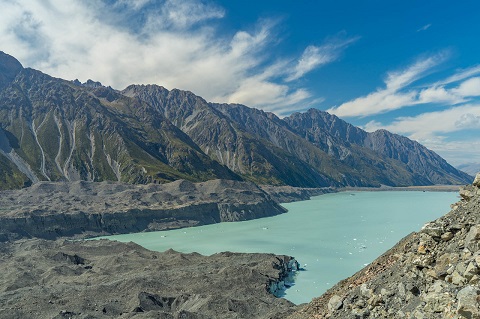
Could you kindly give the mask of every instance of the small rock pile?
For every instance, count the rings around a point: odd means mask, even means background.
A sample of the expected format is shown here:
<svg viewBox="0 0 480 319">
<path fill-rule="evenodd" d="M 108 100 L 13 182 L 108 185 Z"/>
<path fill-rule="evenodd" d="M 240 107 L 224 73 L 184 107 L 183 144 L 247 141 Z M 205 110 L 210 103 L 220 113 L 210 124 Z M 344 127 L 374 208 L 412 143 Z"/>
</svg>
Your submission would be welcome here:
<svg viewBox="0 0 480 319">
<path fill-rule="evenodd" d="M 449 213 L 438 219 L 425 225 L 418 233 L 412 233 L 371 264 L 353 276 L 341 282 L 298 312 L 289 318 L 410 318 L 414 319 L 433 318 L 467 318 L 471 319 L 480 318 L 480 172 L 472 184 L 462 188 L 460 192 L 461 200 L 457 203 L 453 204 Z"/>
</svg>

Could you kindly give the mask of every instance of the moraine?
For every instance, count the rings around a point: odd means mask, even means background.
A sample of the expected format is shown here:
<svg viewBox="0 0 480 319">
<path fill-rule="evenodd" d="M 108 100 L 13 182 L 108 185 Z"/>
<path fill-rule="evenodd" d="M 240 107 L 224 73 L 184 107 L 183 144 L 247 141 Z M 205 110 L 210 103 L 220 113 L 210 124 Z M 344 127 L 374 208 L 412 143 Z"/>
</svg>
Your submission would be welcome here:
<svg viewBox="0 0 480 319">
<path fill-rule="evenodd" d="M 132 241 L 152 250 L 163 251 L 171 248 L 183 252 L 197 252 L 208 255 L 223 251 L 246 252 L 266 252 L 294 256 L 305 270 L 298 273 L 293 286 L 285 291 L 285 297 L 297 304 L 308 302 L 313 298 L 320 295 L 337 282 L 355 273 L 391 247 L 402 238 L 413 231 L 417 231 L 427 222 L 441 216 L 450 210 L 449 205 L 457 201 L 457 192 L 390 191 L 388 192 L 346 192 L 322 195 L 307 201 L 283 204 L 290 212 L 276 216 L 243 222 L 225 223 L 176 230 L 109 236 L 105 238 L 126 242 Z"/>
</svg>

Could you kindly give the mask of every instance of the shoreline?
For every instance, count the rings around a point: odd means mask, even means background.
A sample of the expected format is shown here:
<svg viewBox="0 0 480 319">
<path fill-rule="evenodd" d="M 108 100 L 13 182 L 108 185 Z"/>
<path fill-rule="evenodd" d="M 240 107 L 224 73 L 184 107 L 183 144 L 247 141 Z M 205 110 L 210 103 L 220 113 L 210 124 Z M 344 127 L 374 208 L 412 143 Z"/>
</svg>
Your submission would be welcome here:
<svg viewBox="0 0 480 319">
<path fill-rule="evenodd" d="M 379 192 L 386 191 L 418 191 L 441 192 L 458 192 L 462 186 L 466 185 L 429 185 L 427 186 L 411 186 L 397 187 L 383 186 L 378 188 L 372 187 L 352 187 L 338 188 L 338 192 L 357 191 Z"/>
<path fill-rule="evenodd" d="M 441 192 L 445 191 L 452 192 L 457 191 L 461 186 L 453 185 L 436 185 L 432 186 L 424 186 L 402 187 L 392 187 L 370 188 L 361 187 L 339 188 L 335 189 L 331 188 L 313 189 L 304 189 L 296 188 L 298 189 L 292 188 L 289 190 L 294 191 L 294 194 L 301 194 L 302 198 L 298 197 L 295 201 L 309 200 L 307 198 L 303 198 L 305 194 L 309 195 L 309 198 L 313 196 L 317 196 L 328 193 L 344 192 L 355 191 L 434 191 Z M 270 284 L 269 288 L 282 288 L 281 281 L 283 280 L 273 280 Z M 191 184 L 182 183 L 182 186 L 188 186 L 186 190 L 188 193 L 191 188 Z M 63 237 L 64 239 L 68 238 L 72 238 L 72 236 L 66 236 L 68 237 Z M 139 307 L 143 307 L 141 299 Z M 285 187 L 280 189 L 285 191 L 287 190 Z M 285 310 L 287 312 L 294 309 L 290 307 L 290 310 Z M 252 191 L 251 189 L 247 189 L 243 191 Z M 179 295 L 180 297 L 175 296 L 177 299 L 184 295 Z M 72 256 L 76 256 L 76 252 L 73 253 Z M 62 256 L 61 261 L 65 260 Z M 182 256 L 186 256 L 186 254 L 181 254 Z M 293 306 L 294 308 L 301 305 Z M 74 194 L 78 196 L 78 192 Z M 266 193 L 271 196 L 273 196 L 269 193 Z M 110 308 L 105 308 L 109 311 Z M 251 218 L 253 219 L 259 219 L 258 218 Z M 275 187 L 271 187 L 272 190 Z M 286 193 L 282 194 L 286 196 Z M 128 233 L 134 233 L 134 231 Z M 279 287 L 278 283 L 280 283 L 280 287 Z M 79 267 L 82 268 L 81 264 Z M 262 188 L 259 186 L 260 190 Z M 278 187 L 277 190 L 280 190 Z M 227 193 L 230 195 L 230 192 Z M 245 193 L 242 195 L 246 195 Z M 135 302 L 137 302 L 135 298 Z M 112 307 L 112 311 L 114 310 Z M 205 186 L 204 184 L 201 185 Z"/>
<path fill-rule="evenodd" d="M 259 188 L 265 192 L 275 201 L 280 204 L 309 200 L 313 197 L 331 193 L 348 192 L 356 191 L 357 192 L 377 192 L 400 191 L 412 191 L 435 192 L 459 192 L 461 188 L 466 185 L 438 185 L 416 186 L 392 187 L 388 186 L 374 187 L 349 187 L 335 188 L 331 187 L 319 188 L 308 188 L 285 186 L 279 186 L 259 185 Z"/>
<path fill-rule="evenodd" d="M 280 204 L 308 200 L 313 197 L 329 193 L 360 191 L 364 192 L 393 191 L 418 191 L 459 192 L 460 185 L 441 185 L 398 187 L 390 187 L 300 188 L 288 186 L 261 186 L 250 183 L 224 180 L 213 180 L 208 182 L 198 183 L 180 181 L 159 185 L 130 185 L 118 183 L 95 183 L 89 182 L 55 183 L 43 182 L 21 190 L 2 192 L 0 203 L 5 208 L 0 217 L 0 242 L 33 237 L 49 239 L 62 238 L 87 238 L 107 235 L 182 228 L 224 222 L 248 220 L 271 216 L 287 212 Z M 37 227 L 40 223 L 44 227 Z"/>
</svg>

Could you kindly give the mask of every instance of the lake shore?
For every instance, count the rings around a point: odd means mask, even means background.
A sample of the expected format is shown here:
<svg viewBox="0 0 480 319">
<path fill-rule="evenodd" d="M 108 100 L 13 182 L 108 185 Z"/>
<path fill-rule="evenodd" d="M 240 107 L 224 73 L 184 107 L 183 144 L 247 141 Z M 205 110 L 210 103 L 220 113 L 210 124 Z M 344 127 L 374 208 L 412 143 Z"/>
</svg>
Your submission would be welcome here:
<svg viewBox="0 0 480 319">
<path fill-rule="evenodd" d="M 223 180 L 216 180 L 200 183 L 195 183 L 182 180 L 166 184 L 131 185 L 118 183 L 98 183 L 86 182 L 58 183 L 42 182 L 25 189 L 0 192 L 0 241 L 5 241 L 35 237 L 49 239 L 74 237 L 78 238 L 127 233 L 183 228 L 225 222 L 249 220 L 281 214 L 287 211 L 278 204 L 307 200 L 314 196 L 337 192 L 360 191 L 458 191 L 459 186 L 445 185 L 405 187 L 391 187 L 369 188 L 358 187 L 340 188 L 301 188 L 286 186 L 258 186 L 252 183 Z"/>
<path fill-rule="evenodd" d="M 328 189 L 289 189 L 295 195 L 290 195 L 291 198 L 297 198 L 297 201 L 304 199 L 309 199 L 305 197 L 315 196 L 327 193 L 338 192 L 346 191 L 345 192 L 356 190 L 354 191 L 367 191 L 371 192 L 376 191 L 396 191 L 400 190 L 405 191 L 444 191 L 447 189 L 454 192 L 455 187 L 449 186 L 448 187 L 442 186 L 438 186 L 434 187 L 424 187 L 416 188 L 418 187 L 393 188 L 389 187 L 379 188 L 360 188 L 338 189 L 326 188 Z M 56 260 L 56 262 L 60 262 L 55 269 L 59 271 L 75 272 L 80 269 L 88 269 L 83 267 L 90 267 L 87 263 L 83 264 L 77 263 L 80 259 L 76 258 L 77 254 L 75 251 L 67 251 L 59 246 L 57 250 L 59 254 L 53 252 L 47 256 L 49 258 L 53 256 L 54 257 L 60 254 L 60 260 Z M 177 183 L 172 185 L 180 192 L 184 192 L 183 194 L 186 196 L 192 196 L 190 191 L 197 190 L 197 186 L 192 188 L 192 183 L 177 182 Z M 39 200 L 42 199 L 50 203 L 51 203 L 52 197 L 47 196 L 44 192 L 42 196 L 38 197 L 34 200 L 26 195 L 24 199 L 30 201 L 35 204 L 39 208 L 45 208 L 45 204 L 43 207 Z M 258 195 L 255 190 L 258 187 L 250 188 L 250 186 L 246 186 L 240 193 L 247 198 L 250 196 L 257 198 Z M 104 197 L 99 197 L 97 192 L 93 189 L 89 190 L 97 193 L 93 197 L 102 199 L 102 201 L 93 203 L 94 207 L 101 207 L 107 209 L 113 210 L 113 207 L 110 205 L 105 205 Z M 283 317 L 296 307 L 291 304 L 282 304 L 283 310 Z M 53 234 L 58 234 L 58 229 L 53 225 L 46 225 L 50 226 L 43 230 Z M 282 196 L 288 195 L 288 189 L 280 187 L 276 189 L 278 194 L 284 193 Z M 224 182 L 217 182 L 213 185 L 217 188 L 221 188 L 224 192 L 226 189 Z M 66 261 L 73 261 L 74 265 L 68 265 L 65 268 L 61 263 L 63 257 L 67 259 Z M 143 294 L 141 298 L 140 295 L 131 297 L 137 302 L 138 301 L 142 305 L 142 298 L 149 295 Z M 71 311 L 67 309 L 62 314 L 63 309 L 58 313 L 61 315 L 65 314 L 72 315 L 79 312 L 75 311 Z M 110 185 L 108 184 L 103 184 L 104 186 L 103 192 L 106 194 L 110 191 L 110 187 L 114 186 Z M 71 199 L 70 203 L 75 203 L 78 198 L 78 193 L 74 193 L 74 195 Z M 118 311 L 113 308 L 104 307 L 99 309 L 98 311 L 102 311 L 106 309 L 105 311 Z M 183 295 L 179 295 L 172 299 L 179 300 L 179 302 L 184 299 Z M 226 199 L 227 199 L 234 194 L 228 191 L 224 194 Z M 164 297 L 161 295 L 152 296 L 155 300 L 159 300 Z M 179 263 L 183 262 L 184 257 L 188 259 L 189 257 L 182 254 L 181 255 Z M 38 222 L 38 219 L 32 218 L 31 220 L 32 226 L 36 222 Z M 13 242 L 19 244 L 19 247 L 24 246 L 22 243 L 23 240 Z M 192 265 L 190 268 L 195 274 L 197 268 Z M 238 312 L 249 312 L 250 310 L 243 309 L 239 309 Z M 8 193 L 10 198 L 16 198 L 13 193 Z M 51 300 L 47 300 L 47 304 L 52 304 L 49 302 L 57 302 L 53 299 Z M 65 201 L 61 201 L 60 198 L 56 198 L 58 202 L 65 204 Z M 138 230 L 132 228 L 132 230 L 126 232 L 138 232 Z M 45 183 L 43 187 L 46 188 L 50 187 L 48 183 Z M 196 226 L 194 225 L 178 225 L 181 227 L 192 226 Z M 209 223 L 217 223 L 221 221 L 214 220 Z M 238 299 L 232 299 L 235 306 Z M 121 200 L 127 200 L 130 198 L 125 198 L 122 195 Z M 136 198 L 135 193 L 132 193 L 132 198 Z M 73 238 L 70 236 L 66 235 L 62 237 L 69 238 Z M 134 265 L 129 262 L 125 263 L 129 267 L 129 265 Z M 128 312 L 133 313 L 136 308 L 132 307 L 133 310 Z M 105 300 L 105 305 L 111 301 L 109 300 Z M 40 246 L 44 246 L 45 242 L 41 242 Z M 21 281 L 25 278 L 17 276 Z M 280 213 L 287 211 L 284 209 L 278 213 Z M 33 234 L 26 233 L 27 236 L 31 236 Z M 93 233 L 89 233 L 88 236 L 94 235 Z M 267 201 L 268 203 L 268 196 L 265 195 Z M 183 200 L 189 197 L 182 197 Z M 9 248 L 4 251 L 10 251 L 10 248 Z M 22 283 L 19 280 L 16 284 Z M 22 308 L 27 305 L 22 304 Z M 260 197 L 265 199 L 262 194 Z M 67 254 L 69 256 L 64 256 L 63 254 Z M 34 311 L 32 308 L 28 311 Z M 62 217 L 68 216 L 63 214 Z M 60 303 L 65 301 L 59 300 Z M 51 208 L 53 213 L 53 207 L 49 207 Z M 22 247 L 21 251 L 25 250 Z M 122 259 L 126 256 L 121 256 Z M 94 206 L 98 204 L 101 206 Z M 17 234 L 22 235 L 21 232 Z M 244 301 L 249 303 L 251 301 Z M 93 185 L 86 183 L 90 186 Z M 30 285 L 28 282 L 25 284 Z M 202 186 L 206 186 L 203 183 Z M 82 185 L 76 185 L 80 187 Z M 210 187 L 214 187 L 211 184 Z M 71 210 L 75 212 L 75 209 Z M 21 217 L 25 219 L 25 216 Z M 255 217 L 250 219 L 256 219 Z M 39 247 L 37 244 L 35 247 Z M 77 248 L 81 250 L 83 248 Z M 77 255 L 83 258 L 81 255 Z M 210 195 L 211 197 L 210 193 L 206 192 Z M 81 204 L 81 201 L 78 203 Z M 253 190 L 253 194 L 251 193 Z M 100 205 L 104 205 L 103 207 Z M 106 235 L 105 233 L 102 235 Z"/>
<path fill-rule="evenodd" d="M 376 188 L 372 187 L 353 187 L 337 188 L 336 190 L 339 192 L 346 191 L 344 192 L 351 191 L 369 191 L 373 192 L 384 191 L 426 191 L 433 192 L 437 191 L 442 192 L 458 192 L 463 185 L 430 185 L 426 186 L 416 186 L 396 187 L 384 186 Z"/>
<path fill-rule="evenodd" d="M 458 192 L 463 185 L 439 185 L 417 186 L 395 187 L 388 186 L 374 187 L 350 187 L 336 188 L 332 187 L 318 188 L 306 188 L 286 186 L 279 186 L 261 185 L 260 188 L 272 197 L 272 199 L 281 204 L 299 201 L 308 200 L 314 196 L 319 196 L 325 194 L 340 192 L 358 191 L 363 192 L 373 192 L 396 191 L 408 191 L 443 192 Z"/>
</svg>

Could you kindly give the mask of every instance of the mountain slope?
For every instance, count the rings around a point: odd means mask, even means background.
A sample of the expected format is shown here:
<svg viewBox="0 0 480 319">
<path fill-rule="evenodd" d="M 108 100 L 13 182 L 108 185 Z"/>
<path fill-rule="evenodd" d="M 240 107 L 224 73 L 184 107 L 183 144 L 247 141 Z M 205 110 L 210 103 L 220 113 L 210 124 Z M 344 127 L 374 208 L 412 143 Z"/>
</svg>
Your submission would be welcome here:
<svg viewBox="0 0 480 319">
<path fill-rule="evenodd" d="M 1 154 L 0 163 L 3 171 L 9 168 L 16 173 L 15 181 L 6 186 L 19 186 L 40 180 L 90 180 L 94 181 L 115 180 L 134 183 L 161 182 L 179 179 L 202 180 L 217 178 L 238 179 L 236 175 L 204 154 L 193 141 L 161 115 L 145 103 L 122 95 L 110 88 L 85 86 L 54 78 L 34 70 L 21 68 L 13 80 L 0 93 Z"/>
<path fill-rule="evenodd" d="M 405 137 L 383 130 L 369 133 L 344 121 L 333 115 L 315 109 L 311 109 L 304 113 L 295 113 L 284 119 L 298 134 L 331 154 L 347 154 L 344 159 L 351 162 L 361 162 L 367 154 L 375 154 L 376 158 L 394 167 L 401 168 L 403 176 L 416 185 L 443 184 L 466 184 L 471 180 L 471 176 L 454 168 L 438 155 L 420 144 Z M 386 173 L 398 174 L 385 165 Z"/>
<path fill-rule="evenodd" d="M 275 145 L 261 136 L 244 128 L 213 107 L 203 99 L 190 92 L 175 90 L 169 91 L 161 87 L 153 85 L 132 85 L 121 92 L 128 96 L 136 97 L 148 103 L 157 109 L 193 139 L 202 150 L 212 158 L 225 165 L 245 178 L 261 184 L 270 184 L 314 187 L 336 185 L 343 185 L 330 176 L 316 170 L 302 159 Z M 315 159 L 326 158 L 325 154 L 311 145 L 306 145 L 305 153 L 309 152 L 310 158 Z M 299 142 L 305 145 L 304 141 Z"/>
<path fill-rule="evenodd" d="M 320 297 L 305 305 L 295 314 L 286 318 L 293 319 L 322 318 L 439 318 L 450 318 L 465 319 L 480 318 L 480 174 L 478 174 L 472 184 L 462 187 L 460 191 L 461 200 L 451 205 L 452 209 L 449 213 L 424 225 L 420 231 L 411 233 L 370 264 L 352 276 L 339 282 Z"/>
<path fill-rule="evenodd" d="M 96 181 L 112 180 L 133 183 L 165 182 L 180 179 L 203 181 L 216 178 L 249 180 L 259 184 L 286 185 L 305 187 L 350 186 L 364 186 L 377 187 L 381 185 L 397 186 L 466 183 L 472 177 L 453 168 L 434 152 L 411 140 L 385 131 L 368 133 L 327 113 L 315 110 L 281 119 L 273 114 L 237 104 L 222 104 L 210 103 L 190 92 L 175 89 L 170 91 L 157 85 L 132 85 L 120 92 L 90 80 L 85 83 L 54 78 L 35 70 L 23 68 L 15 58 L 0 51 L 0 189 L 19 188 L 41 181 L 81 180 Z"/>
<path fill-rule="evenodd" d="M 326 147 L 312 141 L 297 132 L 284 120 L 280 119 L 272 113 L 267 113 L 240 105 L 215 104 L 217 108 L 238 124 L 243 126 L 248 132 L 253 132 L 308 163 L 317 170 L 330 174 L 340 173 L 342 177 L 334 175 L 336 179 L 344 185 L 355 186 L 378 186 L 382 184 L 395 186 L 421 184 L 426 182 L 414 178 L 404 167 L 395 161 L 382 158 L 373 152 L 356 146 L 349 147 L 339 138 L 328 137 L 325 143 Z M 315 146 L 316 151 L 314 156 L 304 150 L 312 149 L 312 145 Z"/>
<path fill-rule="evenodd" d="M 456 168 L 467 173 L 468 174 L 472 175 L 476 175 L 479 171 L 480 173 L 480 163 L 467 163 L 459 165 Z"/>
</svg>

